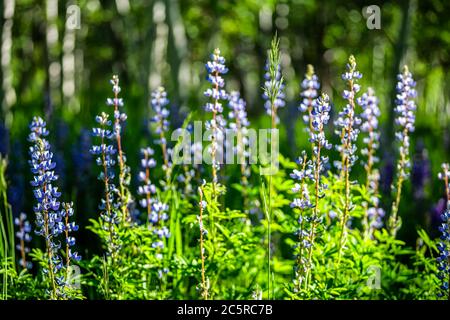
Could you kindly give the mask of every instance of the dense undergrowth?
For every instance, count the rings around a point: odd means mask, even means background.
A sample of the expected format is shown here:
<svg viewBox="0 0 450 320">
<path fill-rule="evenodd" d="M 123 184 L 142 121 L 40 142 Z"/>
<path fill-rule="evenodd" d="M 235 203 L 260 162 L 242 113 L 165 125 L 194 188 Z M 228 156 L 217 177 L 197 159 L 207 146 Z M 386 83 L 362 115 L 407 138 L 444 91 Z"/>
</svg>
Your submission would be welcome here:
<svg viewBox="0 0 450 320">
<path fill-rule="evenodd" d="M 262 91 L 270 123 L 268 144 L 272 152 L 267 159 L 253 161 L 251 128 L 243 101 L 238 92 L 228 92 L 225 83 L 227 68 L 219 50 L 215 50 L 206 66 L 210 88 L 205 91 L 205 109 L 210 120 L 203 127 L 209 130 L 206 147 L 189 142 L 189 155 L 195 159 L 200 153 L 211 161 L 175 163 L 174 159 L 184 145 L 183 135 L 172 141 L 168 97 L 163 87 L 153 91 L 151 104 L 154 115 L 150 120 L 155 140 L 142 147 L 140 167 L 130 167 L 127 162 L 127 145 L 133 142 L 123 140 L 126 119 L 118 76 L 112 78 L 113 97 L 107 99 L 107 107 L 99 107 L 90 150 L 98 167 L 98 181 L 86 181 L 101 188 L 102 194 L 85 195 L 99 203 L 97 217 L 85 225 L 78 225 L 77 218 L 83 216 L 71 202 L 72 195 L 59 188 L 53 151 L 45 121 L 38 117 L 32 119 L 28 141 L 30 146 L 29 161 L 33 177 L 32 183 L 34 212 L 14 217 L 7 198 L 6 159 L 1 160 L 0 180 L 1 286 L 3 299 L 393 299 L 432 299 L 449 297 L 448 278 L 449 209 L 442 213 L 441 239 L 432 240 L 423 229 L 417 230 L 417 245 L 411 248 L 396 236 L 406 214 L 399 211 L 404 185 L 409 183 L 410 161 L 410 134 L 414 131 L 416 91 L 411 72 L 405 67 L 398 76 L 396 116 L 396 174 L 392 187 L 392 205 L 385 211 L 380 204 L 378 153 L 379 143 L 378 120 L 380 112 L 375 91 L 358 85 L 360 77 L 355 58 L 351 55 L 342 77 L 342 98 L 332 102 L 326 92 L 321 92 L 319 79 L 310 65 L 303 81 L 299 112 L 305 121 L 304 134 L 309 138 L 310 146 L 305 150 L 298 150 L 298 160 L 273 153 L 277 148 L 278 109 L 284 106 L 284 86 L 277 40 L 274 40 L 268 55 L 266 73 Z M 102 245 L 101 253 L 78 254 L 76 240 L 79 228 L 88 229 Z M 225 164 L 219 160 L 224 147 L 231 150 L 238 163 Z M 441 176 L 448 200 L 449 165 L 443 165 Z M 184 132 L 192 132 L 195 118 L 193 113 L 184 122 Z M 240 206 L 228 206 L 230 190 L 239 196 Z M 225 128 L 236 134 L 232 146 L 224 142 Z M 354 177 L 352 167 L 364 166 L 365 178 Z M 41 237 L 40 246 L 29 247 L 30 237 Z M 137 181 L 138 188 L 134 191 L 132 181 Z"/>
</svg>

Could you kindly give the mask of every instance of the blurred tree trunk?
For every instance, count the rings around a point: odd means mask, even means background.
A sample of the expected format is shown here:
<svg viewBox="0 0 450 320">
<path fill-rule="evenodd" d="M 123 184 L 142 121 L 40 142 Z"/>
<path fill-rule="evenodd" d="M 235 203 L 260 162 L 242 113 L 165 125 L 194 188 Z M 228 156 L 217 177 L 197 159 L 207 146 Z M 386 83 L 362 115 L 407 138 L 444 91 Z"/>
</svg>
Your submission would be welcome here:
<svg viewBox="0 0 450 320">
<path fill-rule="evenodd" d="M 12 54 L 12 43 L 13 45 L 12 32 L 13 22 L 15 7 L 15 0 L 6 0 L 2 2 L 2 33 L 1 56 L 1 76 L 2 86 L 1 95 L 2 113 L 6 126 L 9 127 L 12 123 L 12 118 L 11 107 L 16 103 L 16 94 L 13 85 Z"/>
<path fill-rule="evenodd" d="M 60 90 L 61 78 L 60 47 L 58 42 L 59 36 L 57 21 L 58 17 L 58 0 L 47 0 L 45 5 L 46 11 L 46 71 L 47 69 L 45 100 L 45 112 L 47 119 L 51 118 L 54 110 L 54 106 L 61 104 L 61 94 Z"/>
<path fill-rule="evenodd" d="M 396 91 L 397 75 L 401 69 L 401 64 L 407 51 L 410 37 L 411 19 L 415 0 L 401 0 L 402 21 L 399 33 L 399 36 L 395 44 L 395 52 L 391 79 L 392 79 L 390 98 L 391 96 L 391 106 L 389 109 L 386 131 L 386 145 L 392 152 L 394 141 L 394 132 L 395 110 Z"/>
</svg>

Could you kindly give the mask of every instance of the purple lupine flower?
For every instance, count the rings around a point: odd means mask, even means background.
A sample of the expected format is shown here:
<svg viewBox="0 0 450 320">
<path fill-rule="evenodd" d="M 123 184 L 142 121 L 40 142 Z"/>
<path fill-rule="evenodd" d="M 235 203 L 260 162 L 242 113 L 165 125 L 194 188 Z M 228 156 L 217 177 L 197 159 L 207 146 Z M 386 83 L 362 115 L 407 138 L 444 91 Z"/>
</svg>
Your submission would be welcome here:
<svg viewBox="0 0 450 320">
<path fill-rule="evenodd" d="M 105 229 L 109 232 L 109 237 L 107 237 L 107 242 L 108 254 L 114 257 L 120 248 L 117 231 L 117 227 L 121 220 L 117 212 L 119 205 L 115 200 L 115 194 L 117 194 L 117 190 L 112 180 L 114 179 L 114 167 L 116 162 L 113 157 L 116 153 L 116 150 L 114 146 L 107 143 L 115 138 L 115 134 L 110 129 L 112 124 L 107 113 L 102 112 L 101 115 L 96 116 L 96 121 L 99 125 L 99 127 L 93 129 L 93 136 L 100 138 L 100 145 L 93 145 L 90 151 L 93 155 L 97 156 L 96 161 L 97 165 L 101 166 L 102 170 L 99 175 L 99 179 L 104 182 L 104 198 L 101 199 L 101 203 L 99 207 L 101 211 L 100 216 L 105 225 Z"/>
<path fill-rule="evenodd" d="M 311 120 L 312 127 L 312 131 L 310 137 L 310 142 L 314 144 L 313 153 L 315 157 L 319 157 L 318 149 L 325 149 L 330 150 L 332 146 L 331 145 L 326 138 L 324 130 L 329 121 L 331 108 L 328 95 L 322 93 L 322 96 L 316 99 L 311 115 L 312 121 Z M 328 162 L 328 157 L 321 156 L 320 162 L 324 165 Z M 319 172 L 323 171 L 322 167 L 318 168 Z"/>
<path fill-rule="evenodd" d="M 321 182 L 321 174 L 325 170 L 325 166 L 328 162 L 328 157 L 323 154 L 323 150 L 330 150 L 332 146 L 326 138 L 324 129 L 330 118 L 329 114 L 331 110 L 329 98 L 327 94 L 322 94 L 313 104 L 313 108 L 310 113 L 311 119 L 311 124 L 310 141 L 313 146 L 313 160 L 307 161 L 306 153 L 304 153 L 298 162 L 302 165 L 302 170 L 293 173 L 291 176 L 295 178 L 300 178 L 300 184 L 296 183 L 293 189 L 294 192 L 302 191 L 300 199 L 295 199 L 291 205 L 299 208 L 302 210 L 299 216 L 299 228 L 296 234 L 298 238 L 297 249 L 297 263 L 294 270 L 296 275 L 294 280 L 295 290 L 299 291 L 303 282 L 308 282 L 311 273 L 312 263 L 311 257 L 317 235 L 317 227 L 322 222 L 323 218 L 319 210 L 318 202 L 324 189 L 328 187 Z M 310 200 L 308 192 L 308 186 L 305 182 L 305 178 L 311 180 L 314 184 L 314 201 Z M 302 214 L 302 212 L 310 207 L 313 211 L 308 215 Z"/>
<path fill-rule="evenodd" d="M 380 110 L 378 106 L 379 101 L 373 89 L 369 87 L 366 93 L 357 99 L 357 102 L 363 110 L 361 116 L 363 120 L 361 127 L 361 131 L 364 133 L 363 142 L 365 146 L 361 151 L 361 155 L 363 156 L 363 162 L 367 177 L 366 183 L 366 187 L 369 192 L 371 197 L 370 204 L 366 205 L 365 220 L 365 225 L 367 233 L 372 236 L 375 229 L 379 229 L 384 225 L 382 220 L 385 214 L 384 210 L 379 207 L 379 200 L 378 195 L 379 191 L 380 174 L 378 169 L 374 168 L 374 165 L 379 162 L 379 158 L 376 155 L 379 145 L 380 135 L 378 125 L 378 118 L 380 115 Z"/>
<path fill-rule="evenodd" d="M 414 131 L 416 105 L 414 100 L 416 96 L 416 90 L 414 89 L 416 84 L 412 77 L 412 75 L 409 71 L 406 65 L 403 70 L 403 73 L 398 75 L 396 106 L 395 110 L 397 117 L 395 120 L 398 130 L 395 135 L 396 139 L 399 143 L 399 148 L 400 160 L 397 167 L 398 171 L 398 175 L 405 179 L 409 178 L 409 170 L 411 166 L 409 154 L 410 142 L 409 134 Z"/>
<path fill-rule="evenodd" d="M 220 168 L 220 162 L 218 158 L 220 159 L 223 153 L 223 148 L 218 147 L 223 145 L 225 120 L 222 115 L 223 110 L 222 101 L 227 100 L 228 96 L 227 92 L 223 89 L 225 85 L 222 75 L 227 73 L 228 69 L 225 65 L 225 61 L 224 57 L 220 56 L 220 50 L 216 48 L 211 56 L 211 61 L 208 61 L 205 66 L 208 73 L 207 80 L 212 84 L 212 88 L 208 88 L 204 93 L 205 97 L 211 98 L 211 102 L 206 103 L 205 110 L 212 113 L 212 119 L 206 123 L 206 128 L 211 131 L 210 137 L 211 141 L 211 158 L 213 181 L 214 186 L 218 181 L 218 177 L 217 172 Z"/>
<path fill-rule="evenodd" d="M 366 93 L 363 93 L 363 95 L 357 99 L 358 104 L 362 107 L 363 111 L 361 115 L 363 121 L 361 125 L 361 131 L 365 134 L 363 140 L 365 147 L 361 150 L 361 154 L 367 158 L 367 162 L 365 164 L 366 170 L 369 170 L 369 172 L 373 169 L 373 165 L 379 161 L 378 157 L 375 154 L 379 146 L 379 142 L 380 136 L 378 125 L 378 118 L 380 115 L 380 111 L 378 105 L 379 101 L 375 94 L 374 90 L 369 87 Z"/>
<path fill-rule="evenodd" d="M 450 167 L 448 163 L 444 163 L 442 166 L 442 172 L 438 176 L 439 179 L 444 181 L 446 197 L 446 207 L 445 211 L 441 214 L 441 218 L 442 222 L 439 226 L 440 236 L 440 241 L 437 247 L 439 251 L 439 257 L 437 257 L 438 269 L 438 277 L 441 281 L 440 290 L 437 297 L 448 297 L 450 300 L 450 291 L 449 287 L 450 271 L 450 189 L 449 185 L 450 175 Z"/>
<path fill-rule="evenodd" d="M 407 66 L 404 66 L 402 73 L 398 75 L 396 106 L 395 110 L 397 117 L 395 120 L 398 130 L 395 135 L 397 141 L 399 145 L 399 160 L 397 164 L 396 184 L 392 186 L 397 195 L 392 205 L 392 211 L 389 220 L 389 227 L 394 236 L 400 225 L 400 221 L 398 221 L 398 212 L 401 192 L 403 183 L 409 176 L 411 165 L 409 153 L 410 153 L 410 135 L 414 130 L 414 128 L 416 105 L 414 100 L 416 96 L 416 90 L 414 89 L 416 84 L 412 77 L 412 75 L 409 71 Z"/>
<path fill-rule="evenodd" d="M 31 158 L 29 162 L 34 177 L 30 184 L 34 187 L 33 193 L 38 205 L 33 207 L 36 215 L 36 228 L 35 233 L 44 237 L 46 246 L 46 251 L 48 263 L 48 267 L 44 267 L 44 273 L 49 275 L 50 282 L 52 287 L 51 298 L 57 298 L 60 294 L 60 290 L 64 283 L 64 276 L 57 276 L 63 265 L 61 258 L 58 253 L 60 245 L 56 238 L 64 231 L 64 226 L 59 209 L 60 205 L 58 199 L 61 195 L 57 188 L 52 185 L 58 178 L 54 171 L 56 164 L 53 160 L 53 154 L 50 150 L 50 144 L 45 138 L 48 134 L 45 121 L 38 117 L 34 117 L 30 125 L 30 133 L 27 140 L 33 144 L 29 151 Z"/>
<path fill-rule="evenodd" d="M 294 234 L 298 240 L 294 247 L 297 262 L 294 267 L 295 276 L 293 281 L 297 293 L 305 279 L 304 278 L 307 268 L 307 259 L 304 253 L 311 246 L 310 239 L 310 230 L 307 225 L 310 221 L 310 216 L 305 216 L 304 212 L 313 206 L 311 201 L 307 183 L 306 181 L 313 178 L 312 165 L 311 159 L 308 162 L 306 152 L 302 150 L 302 155 L 298 158 L 296 162 L 300 166 L 300 170 L 294 169 L 290 176 L 295 182 L 292 192 L 296 194 L 296 196 L 290 204 L 291 208 L 297 209 L 299 212 L 298 221 L 298 225 Z"/>
<path fill-rule="evenodd" d="M 75 244 L 75 238 L 69 234 L 77 231 L 79 227 L 75 223 L 70 221 L 70 217 L 72 217 L 74 212 L 73 205 L 72 201 L 69 203 L 62 203 L 62 207 L 60 215 L 64 218 L 64 230 L 66 246 L 66 267 L 69 268 L 71 260 L 80 261 L 81 257 L 77 252 L 72 250 L 72 248 Z"/>
<path fill-rule="evenodd" d="M 167 147 L 167 141 L 165 135 L 169 129 L 170 124 L 168 119 L 170 112 L 166 107 L 169 103 L 165 89 L 162 87 L 160 87 L 151 93 L 151 105 L 155 113 L 155 115 L 151 118 L 151 122 L 156 123 L 156 134 L 160 137 L 154 142 L 160 145 L 161 147 L 163 159 L 163 170 L 165 171 L 167 179 L 170 175 L 170 170 L 171 164 L 169 160 L 169 156 L 172 150 Z"/>
<path fill-rule="evenodd" d="M 128 221 L 131 217 L 130 212 L 130 208 L 134 206 L 134 200 L 131 195 L 129 190 L 130 180 L 131 182 L 130 173 L 131 171 L 126 162 L 126 158 L 122 143 L 122 129 L 127 119 L 127 114 L 120 110 L 123 109 L 124 103 L 122 98 L 118 98 L 122 88 L 119 85 L 119 77 L 114 74 L 110 81 L 114 97 L 112 98 L 107 98 L 106 103 L 114 108 L 113 118 L 114 118 L 112 133 L 116 141 L 118 169 L 118 187 L 116 191 L 118 195 L 117 199 L 120 209 L 121 218 Z"/>
<path fill-rule="evenodd" d="M 19 242 L 16 247 L 20 254 L 19 264 L 20 264 L 22 268 L 31 269 L 32 267 L 32 262 L 27 260 L 27 255 L 30 251 L 27 245 L 31 240 L 31 235 L 30 237 L 31 229 L 31 225 L 27 219 L 27 215 L 24 213 L 20 213 L 19 217 L 14 219 L 14 224 L 17 226 L 18 230 L 16 233 L 16 236 Z"/>
<path fill-rule="evenodd" d="M 169 218 L 168 212 L 170 207 L 166 204 L 157 200 L 153 200 L 151 204 L 151 211 L 149 219 L 150 224 L 149 227 L 150 229 L 156 237 L 156 240 L 152 242 L 152 247 L 156 249 L 156 253 L 155 256 L 161 263 L 159 270 L 163 270 L 162 267 L 163 251 L 165 247 L 165 240 L 169 238 L 170 234 L 169 230 L 165 224 Z"/>
<path fill-rule="evenodd" d="M 228 115 L 229 119 L 235 121 L 230 121 L 229 126 L 232 131 L 236 134 L 237 140 L 237 146 L 228 146 L 233 148 L 233 154 L 237 155 L 238 161 L 241 167 L 241 171 L 242 183 L 247 186 L 248 181 L 247 179 L 250 175 L 250 169 L 247 164 L 248 164 L 248 159 L 250 155 L 248 149 L 249 145 L 248 128 L 250 124 L 247 118 L 246 105 L 245 101 L 240 97 L 240 93 L 238 91 L 234 91 L 230 93 L 229 100 L 229 106 L 230 110 Z"/>
<path fill-rule="evenodd" d="M 314 106 L 315 101 L 318 96 L 318 91 L 320 88 L 320 84 L 317 76 L 314 72 L 314 67 L 311 65 L 307 65 L 307 71 L 304 79 L 301 84 L 302 91 L 300 95 L 302 99 L 299 109 L 303 114 L 302 118 L 306 126 L 306 130 L 309 136 L 313 129 L 312 126 L 312 113 Z"/>
<path fill-rule="evenodd" d="M 139 180 L 142 184 L 138 188 L 138 194 L 143 197 L 139 202 L 142 208 L 147 210 L 147 221 L 150 221 L 152 204 L 152 194 L 156 194 L 156 188 L 154 184 L 152 184 L 150 176 L 150 169 L 156 167 L 156 161 L 151 157 L 154 155 L 154 151 L 149 147 L 141 149 L 141 153 L 143 157 L 141 160 L 141 165 L 142 171 L 140 171 L 138 176 Z"/>
<path fill-rule="evenodd" d="M 361 123 L 361 119 L 355 115 L 355 101 L 356 95 L 360 90 L 360 86 L 357 81 L 362 78 L 362 74 L 356 69 L 356 61 L 353 55 L 351 55 L 346 66 L 346 71 L 342 76 L 348 87 L 343 91 L 342 96 L 347 101 L 342 111 L 339 112 L 337 120 L 335 122 L 336 130 L 336 134 L 340 136 L 341 144 L 336 146 L 336 149 L 341 153 L 341 160 L 333 162 L 337 168 L 343 172 L 350 172 L 351 168 L 357 160 L 355 143 L 358 137 L 359 131 L 358 127 Z"/>
</svg>

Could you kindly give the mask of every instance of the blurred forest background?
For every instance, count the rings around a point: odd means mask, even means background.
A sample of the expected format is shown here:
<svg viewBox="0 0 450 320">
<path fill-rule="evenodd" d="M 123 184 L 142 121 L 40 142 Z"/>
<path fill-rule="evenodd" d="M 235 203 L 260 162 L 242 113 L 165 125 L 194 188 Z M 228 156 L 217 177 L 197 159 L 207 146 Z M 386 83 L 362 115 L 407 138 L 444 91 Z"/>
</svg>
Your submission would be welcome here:
<svg viewBox="0 0 450 320">
<path fill-rule="evenodd" d="M 252 126 L 269 127 L 269 119 L 265 114 L 261 95 L 266 53 L 275 32 L 279 35 L 282 54 L 282 72 L 286 81 L 287 107 L 280 111 L 281 121 L 282 154 L 294 160 L 308 143 L 298 107 L 300 86 L 308 63 L 314 65 L 325 92 L 329 93 L 336 109 L 342 108 L 343 101 L 340 95 L 343 85 L 340 75 L 350 54 L 355 54 L 362 77 L 363 90 L 372 85 L 380 99 L 382 134 L 381 152 L 382 184 L 384 195 L 383 206 L 390 207 L 390 185 L 394 171 L 395 149 L 393 135 L 393 106 L 396 75 L 404 63 L 408 64 L 418 84 L 418 113 L 412 148 L 413 169 L 400 210 L 403 220 L 403 227 L 400 237 L 413 244 L 416 238 L 415 228 L 423 226 L 432 234 L 444 205 L 443 188 L 436 178 L 441 163 L 450 160 L 450 2 L 435 0 L 370 1 L 256 0 L 223 1 L 201 0 L 125 0 L 105 1 L 93 0 L 63 1 L 1 0 L 1 82 L 0 153 L 8 155 L 9 198 L 15 214 L 32 211 L 31 190 L 29 183 L 27 142 L 28 124 L 34 114 L 44 116 L 48 122 L 62 189 L 76 200 L 77 219 L 83 227 L 88 225 L 88 219 L 96 216 L 99 187 L 94 182 L 97 171 L 88 151 L 90 144 L 90 129 L 94 123 L 94 115 L 104 108 L 105 99 L 111 95 L 109 80 L 114 72 L 119 75 L 128 119 L 125 131 L 125 147 L 131 167 L 138 168 L 139 148 L 151 142 L 152 133 L 148 125 L 150 92 L 160 85 L 166 86 L 171 102 L 171 121 L 174 128 L 178 127 L 189 112 L 195 112 L 194 119 L 203 119 L 203 90 L 206 86 L 204 65 L 214 47 L 220 47 L 230 71 L 225 78 L 228 90 L 239 89 L 245 97 Z M 367 27 L 363 9 L 373 3 L 381 8 L 381 29 L 371 29 Z M 72 29 L 66 24 L 67 8 L 75 4 L 80 10 L 80 29 Z M 81 245 L 87 245 L 93 236 L 82 230 Z"/>
</svg>

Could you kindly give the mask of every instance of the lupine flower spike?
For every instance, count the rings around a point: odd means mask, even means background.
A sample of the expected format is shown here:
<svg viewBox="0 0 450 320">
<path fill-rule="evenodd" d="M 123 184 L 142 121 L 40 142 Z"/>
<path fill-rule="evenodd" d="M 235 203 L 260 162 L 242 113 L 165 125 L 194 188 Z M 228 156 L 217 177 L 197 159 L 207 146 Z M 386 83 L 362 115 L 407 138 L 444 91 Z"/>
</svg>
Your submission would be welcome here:
<svg viewBox="0 0 450 320">
<path fill-rule="evenodd" d="M 401 221 L 398 215 L 398 211 L 400 203 L 403 183 L 407 178 L 408 180 L 411 165 L 409 153 L 410 145 L 410 135 L 414 130 L 416 105 L 414 100 L 416 96 L 416 90 L 414 89 L 416 84 L 412 77 L 412 75 L 409 71 L 407 66 L 404 66 L 402 73 L 398 75 L 398 82 L 396 87 L 397 91 L 395 112 L 398 114 L 395 122 L 398 128 L 395 136 L 399 144 L 399 158 L 397 166 L 396 183 L 393 187 L 396 194 L 393 204 L 388 226 L 391 233 L 395 236 L 397 231 L 401 225 Z"/>
<path fill-rule="evenodd" d="M 339 112 L 338 119 L 334 122 L 337 128 L 336 133 L 340 136 L 341 144 L 335 147 L 340 152 L 341 160 L 334 163 L 341 172 L 341 178 L 344 182 L 344 208 L 342 209 L 341 226 L 341 233 L 339 242 L 338 259 L 339 264 L 342 249 L 346 240 L 346 227 L 350 210 L 352 206 L 351 200 L 350 179 L 349 175 L 352 167 L 357 160 L 355 143 L 357 139 L 359 131 L 358 127 L 361 123 L 361 119 L 356 116 L 355 111 L 355 101 L 356 95 L 360 90 L 360 86 L 357 81 L 363 76 L 356 68 L 356 61 L 353 55 L 351 55 L 346 66 L 346 72 L 341 76 L 348 88 L 343 91 L 343 97 L 346 101 L 346 104 L 341 112 Z"/>
<path fill-rule="evenodd" d="M 171 164 L 169 161 L 169 155 L 171 151 L 167 146 L 167 141 L 165 135 L 169 128 L 169 120 L 168 122 L 169 111 L 166 107 L 170 101 L 167 98 L 167 93 L 163 87 L 160 87 L 152 93 L 151 105 L 156 114 L 151 119 L 152 122 L 156 123 L 156 132 L 159 136 L 159 139 L 154 142 L 161 146 L 163 161 L 163 169 L 166 174 L 166 180 L 168 180 L 170 176 L 170 172 Z"/>
<path fill-rule="evenodd" d="M 206 123 L 207 129 L 211 131 L 211 153 L 213 184 L 213 196 L 216 197 L 216 185 L 218 182 L 218 171 L 220 167 L 220 163 L 218 161 L 218 155 L 222 155 L 223 150 L 219 150 L 219 146 L 223 146 L 225 120 L 223 118 L 221 114 L 223 111 L 223 107 L 221 101 L 228 100 L 228 94 L 223 88 L 225 84 L 224 79 L 220 76 L 228 72 L 228 70 L 226 66 L 224 57 L 220 56 L 220 50 L 216 48 L 211 56 L 211 61 L 209 61 L 205 64 L 208 73 L 207 80 L 212 84 L 212 88 L 208 88 L 204 93 L 205 96 L 211 99 L 211 102 L 206 103 L 205 110 L 212 113 L 212 119 Z M 219 151 L 222 154 L 218 154 Z"/>
<path fill-rule="evenodd" d="M 295 283 L 297 287 L 296 290 L 299 291 L 303 283 L 306 290 L 311 280 L 312 264 L 312 255 L 317 233 L 317 228 L 322 220 L 322 216 L 319 210 L 319 200 L 322 196 L 324 189 L 328 187 L 321 182 L 321 175 L 329 158 L 323 155 L 324 150 L 330 150 L 332 146 L 326 138 L 324 129 L 330 118 L 329 113 L 331 109 L 328 95 L 324 94 L 314 102 L 314 108 L 311 113 L 312 121 L 312 129 L 310 141 L 313 146 L 313 161 L 306 162 L 306 153 L 303 153 L 303 158 L 298 162 L 302 163 L 302 172 L 294 171 L 291 177 L 300 181 L 300 184 L 296 184 L 293 191 L 296 192 L 301 191 L 301 199 L 295 199 L 291 206 L 297 207 L 302 210 L 312 208 L 312 213 L 309 217 L 300 215 L 299 219 L 300 229 L 298 230 L 299 244 L 299 254 L 297 258 L 296 277 Z M 314 203 L 311 202 L 306 184 L 304 179 L 310 179 L 314 184 Z M 306 228 L 309 224 L 309 230 Z"/>
<path fill-rule="evenodd" d="M 115 74 L 110 81 L 112 86 L 112 90 L 114 94 L 114 98 L 107 98 L 107 104 L 114 107 L 114 113 L 113 134 L 114 134 L 117 146 L 117 159 L 119 166 L 119 187 L 118 191 L 119 195 L 119 202 L 122 218 L 128 220 L 130 219 L 129 208 L 133 202 L 133 200 L 129 191 L 130 177 L 130 169 L 126 163 L 126 159 L 122 144 L 122 127 L 128 116 L 120 110 L 124 106 L 123 99 L 118 97 L 122 87 L 119 86 L 119 77 Z"/>
<path fill-rule="evenodd" d="M 304 150 L 301 157 L 296 162 L 301 166 L 301 170 L 294 169 L 290 175 L 292 179 L 296 181 L 292 191 L 300 196 L 295 198 L 294 198 L 290 205 L 292 209 L 296 207 L 299 212 L 298 220 L 298 229 L 296 230 L 297 242 L 294 248 L 296 253 L 296 264 L 294 267 L 294 272 L 295 276 L 294 281 L 293 280 L 295 292 L 299 293 L 305 281 L 305 276 L 308 268 L 307 264 L 306 251 L 310 245 L 309 238 L 309 232 L 306 223 L 305 211 L 311 207 L 311 202 L 309 192 L 307 185 L 307 179 L 312 179 L 313 175 L 311 169 L 311 161 L 307 161 L 307 155 Z"/>
<path fill-rule="evenodd" d="M 231 146 L 233 149 L 233 154 L 237 155 L 238 162 L 240 165 L 241 177 L 241 181 L 244 188 L 244 207 L 247 208 L 247 203 L 246 188 L 248 185 L 248 178 L 250 174 L 250 169 L 248 166 L 249 150 L 248 152 L 249 143 L 248 130 L 249 122 L 247 118 L 246 105 L 245 101 L 240 96 L 240 92 L 234 91 L 230 93 L 229 105 L 230 109 L 229 115 L 229 119 L 234 120 L 229 123 L 229 127 L 236 134 L 237 142 L 237 147 Z"/>
<path fill-rule="evenodd" d="M 72 260 L 78 261 L 82 260 L 81 259 L 77 252 L 76 252 L 71 249 L 75 244 L 75 238 L 69 234 L 78 230 L 78 225 L 75 224 L 75 222 L 70 222 L 70 217 L 73 216 L 74 211 L 72 202 L 68 203 L 62 203 L 61 217 L 64 217 L 64 231 L 66 246 L 65 250 L 66 254 L 66 280 L 68 277 L 69 268 Z"/>
<path fill-rule="evenodd" d="M 441 281 L 440 290 L 437 297 L 445 297 L 447 296 L 450 301 L 450 289 L 449 285 L 450 281 L 450 188 L 449 184 L 450 178 L 450 166 L 447 162 L 442 165 L 442 172 L 438 174 L 439 179 L 444 181 L 446 197 L 446 207 L 444 211 L 441 216 L 442 222 L 439 227 L 439 230 L 441 234 L 440 239 L 440 243 L 438 244 L 439 256 L 437 259 L 439 273 L 438 276 Z"/>
<path fill-rule="evenodd" d="M 308 136 L 312 133 L 313 129 L 313 125 L 312 123 L 313 119 L 312 114 L 314 106 L 315 101 L 318 96 L 318 91 L 320 87 L 320 84 L 317 76 L 314 72 L 314 67 L 311 65 L 307 65 L 307 71 L 304 79 L 301 84 L 303 90 L 300 95 L 301 95 L 302 101 L 298 109 L 303 113 L 303 122 L 307 125 L 306 130 L 308 132 Z"/>
<path fill-rule="evenodd" d="M 96 117 L 96 122 L 101 126 L 93 129 L 93 135 L 100 138 L 100 145 L 94 145 L 90 150 L 92 154 L 97 156 L 96 161 L 97 164 L 103 168 L 98 178 L 104 183 L 104 198 L 102 198 L 99 208 L 101 212 L 100 216 L 104 224 L 103 227 L 108 233 L 108 238 L 106 240 L 108 251 L 108 255 L 114 259 L 120 247 L 118 237 L 117 228 L 121 220 L 120 216 L 117 213 L 119 205 L 115 201 L 115 194 L 117 194 L 117 190 L 113 182 L 114 177 L 115 177 L 113 169 L 115 165 L 114 155 L 116 154 L 116 150 L 113 145 L 107 143 L 115 138 L 115 136 L 110 129 L 112 124 L 109 119 L 109 115 L 103 112 L 102 114 Z"/>
<path fill-rule="evenodd" d="M 64 231 L 64 225 L 59 211 L 60 205 L 58 199 L 61 195 L 57 188 L 52 185 L 59 178 L 53 173 L 56 165 L 52 160 L 53 154 L 50 150 L 50 144 L 45 138 L 49 133 L 46 128 L 46 124 L 40 117 L 34 117 L 30 127 L 31 132 L 28 139 L 33 144 L 30 148 L 31 161 L 29 161 L 34 177 L 30 184 L 34 187 L 33 191 L 37 204 L 34 208 L 36 216 L 36 234 L 43 236 L 45 240 L 47 265 L 43 272 L 48 275 L 50 284 L 50 298 L 57 299 L 61 294 L 61 290 L 64 284 L 63 276 L 58 275 L 63 266 L 61 258 L 58 254 L 60 247 L 60 243 L 55 239 Z"/>
<path fill-rule="evenodd" d="M 29 249 L 27 245 L 31 240 L 30 231 L 31 233 L 31 225 L 27 219 L 27 215 L 24 213 L 20 213 L 19 217 L 14 219 L 14 224 L 17 226 L 18 230 L 16 233 L 16 236 L 19 242 L 16 247 L 20 254 L 20 258 L 19 263 L 22 268 L 31 269 L 33 264 L 29 261 L 27 261 L 27 254 L 29 253 Z"/>
<path fill-rule="evenodd" d="M 368 88 L 367 92 L 357 99 L 358 104 L 362 107 L 363 111 L 361 115 L 363 122 L 361 126 L 361 130 L 364 134 L 363 142 L 365 146 L 361 151 L 362 156 L 365 159 L 364 166 L 366 173 L 366 188 L 371 196 L 370 204 L 365 205 L 366 210 L 363 225 L 364 223 L 365 232 L 366 236 L 372 236 L 375 229 L 380 229 L 383 225 L 382 218 L 384 217 L 385 213 L 383 209 L 379 207 L 379 192 L 378 190 L 379 186 L 380 172 L 373 166 L 380 161 L 376 155 L 379 144 L 380 135 L 378 127 L 378 118 L 380 115 L 380 111 L 378 105 L 378 100 L 373 89 L 372 88 Z"/>
<path fill-rule="evenodd" d="M 169 270 L 163 267 L 163 253 L 165 246 L 166 241 L 170 236 L 169 230 L 165 224 L 169 218 L 168 214 L 169 206 L 166 204 L 159 201 L 153 201 L 151 206 L 150 223 L 150 229 L 156 237 L 156 240 L 152 244 L 152 248 L 156 249 L 156 257 L 159 262 L 158 277 L 162 278 L 164 274 L 167 274 Z"/>
<path fill-rule="evenodd" d="M 152 194 L 156 194 L 156 188 L 154 184 L 152 184 L 150 176 L 150 169 L 156 167 L 156 161 L 152 157 L 154 153 L 153 149 L 149 147 L 141 149 L 141 154 L 144 156 L 141 160 L 141 164 L 142 170 L 139 174 L 139 180 L 142 184 L 138 189 L 138 194 L 143 197 L 139 202 L 142 208 L 147 210 L 147 223 L 150 222 L 151 217 L 152 199 Z"/>
</svg>

